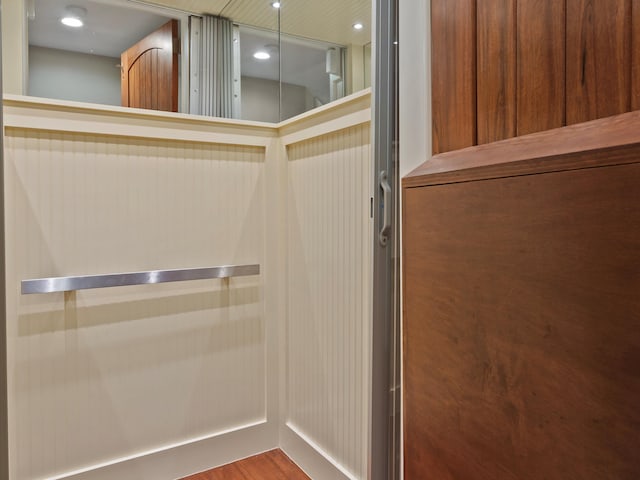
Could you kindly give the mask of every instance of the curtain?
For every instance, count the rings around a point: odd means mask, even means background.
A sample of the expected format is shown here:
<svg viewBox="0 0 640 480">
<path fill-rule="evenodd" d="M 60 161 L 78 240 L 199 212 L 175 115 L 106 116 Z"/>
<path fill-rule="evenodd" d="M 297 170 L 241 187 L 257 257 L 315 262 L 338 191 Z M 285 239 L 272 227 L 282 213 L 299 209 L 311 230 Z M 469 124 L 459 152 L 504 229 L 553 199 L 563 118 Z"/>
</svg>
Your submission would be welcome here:
<svg viewBox="0 0 640 480">
<path fill-rule="evenodd" d="M 190 109 L 191 113 L 210 116 L 232 118 L 233 114 L 234 55 L 233 32 L 233 23 L 227 18 L 208 15 L 200 17 L 191 17 L 190 37 L 191 35 Z"/>
</svg>

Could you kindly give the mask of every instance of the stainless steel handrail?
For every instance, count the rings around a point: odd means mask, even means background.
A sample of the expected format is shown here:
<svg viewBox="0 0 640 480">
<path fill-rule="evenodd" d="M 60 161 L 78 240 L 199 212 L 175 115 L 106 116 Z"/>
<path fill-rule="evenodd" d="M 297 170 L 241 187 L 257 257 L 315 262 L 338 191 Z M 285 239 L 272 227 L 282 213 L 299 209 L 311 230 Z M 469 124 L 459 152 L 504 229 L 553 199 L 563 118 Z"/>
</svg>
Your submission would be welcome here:
<svg viewBox="0 0 640 480">
<path fill-rule="evenodd" d="M 258 275 L 260 271 L 260 265 L 256 264 L 248 265 L 232 265 L 202 268 L 176 269 L 96 275 L 59 277 L 22 280 L 21 285 L 21 294 L 49 293 L 112 287 L 184 281 L 205 279 L 224 278 L 253 275 Z"/>
</svg>

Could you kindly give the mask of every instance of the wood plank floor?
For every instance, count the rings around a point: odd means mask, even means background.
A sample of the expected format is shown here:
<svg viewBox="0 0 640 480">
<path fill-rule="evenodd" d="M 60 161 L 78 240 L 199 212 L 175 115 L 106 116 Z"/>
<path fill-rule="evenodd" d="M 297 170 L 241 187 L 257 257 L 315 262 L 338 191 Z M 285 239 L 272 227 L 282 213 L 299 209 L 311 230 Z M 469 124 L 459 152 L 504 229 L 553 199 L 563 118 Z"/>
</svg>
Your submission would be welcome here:
<svg viewBox="0 0 640 480">
<path fill-rule="evenodd" d="M 275 449 L 270 451 L 210 470 L 186 477 L 181 480 L 310 480 L 310 478 L 301 470 L 279 449 Z"/>
</svg>

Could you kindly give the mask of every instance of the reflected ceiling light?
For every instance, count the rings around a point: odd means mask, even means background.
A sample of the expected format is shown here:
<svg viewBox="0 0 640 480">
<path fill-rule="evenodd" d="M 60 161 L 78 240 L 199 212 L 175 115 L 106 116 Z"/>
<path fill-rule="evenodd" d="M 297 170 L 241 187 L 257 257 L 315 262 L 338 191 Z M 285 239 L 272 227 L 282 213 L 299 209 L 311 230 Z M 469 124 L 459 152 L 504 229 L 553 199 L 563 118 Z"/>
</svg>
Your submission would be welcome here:
<svg viewBox="0 0 640 480">
<path fill-rule="evenodd" d="M 363 24 L 358 22 L 358 23 L 353 24 L 353 28 L 356 30 L 362 30 L 364 26 L 363 25 Z"/>
<path fill-rule="evenodd" d="M 35 0 L 28 0 L 26 3 L 27 18 L 31 21 L 35 20 L 36 13 L 35 10 Z"/>
<path fill-rule="evenodd" d="M 281 8 L 281 2 L 275 1 L 276 2 L 272 2 L 271 5 L 272 7 L 277 9 Z"/>
<path fill-rule="evenodd" d="M 266 60 L 270 58 L 271 56 L 268 52 L 264 51 L 256 51 L 253 56 L 257 59 L 260 60 Z"/>
<path fill-rule="evenodd" d="M 86 16 L 87 12 L 85 8 L 74 6 L 67 6 L 65 10 L 64 16 L 60 19 L 61 23 L 67 26 L 76 28 L 84 26 L 84 19 Z"/>
</svg>

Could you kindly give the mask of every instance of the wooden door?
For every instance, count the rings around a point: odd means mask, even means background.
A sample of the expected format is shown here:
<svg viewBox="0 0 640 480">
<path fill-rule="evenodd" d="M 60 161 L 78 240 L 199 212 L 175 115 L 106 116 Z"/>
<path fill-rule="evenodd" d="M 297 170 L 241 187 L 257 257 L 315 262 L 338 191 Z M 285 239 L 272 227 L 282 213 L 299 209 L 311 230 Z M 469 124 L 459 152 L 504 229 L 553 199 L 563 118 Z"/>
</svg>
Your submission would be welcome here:
<svg viewBox="0 0 640 480">
<path fill-rule="evenodd" d="M 403 180 L 403 227 L 404 455 L 406 480 L 640 480 L 640 270 L 640 112 L 634 112 L 435 156 Z"/>
<path fill-rule="evenodd" d="M 441 153 L 574 124 L 640 109 L 640 0 L 431 0 L 433 154 Z"/>
<path fill-rule="evenodd" d="M 178 20 L 171 20 L 121 54 L 121 86 L 122 106 L 178 112 L 178 65 L 179 43 Z"/>
</svg>

